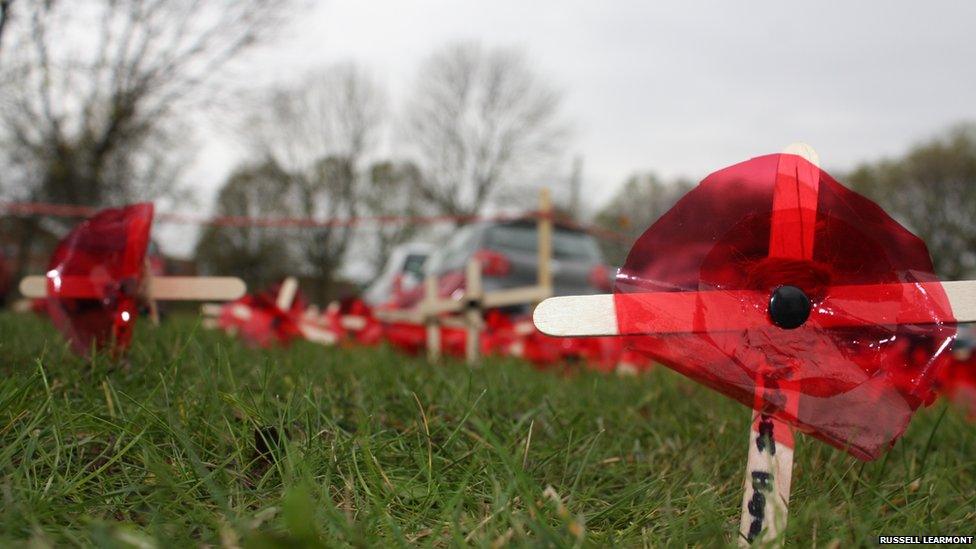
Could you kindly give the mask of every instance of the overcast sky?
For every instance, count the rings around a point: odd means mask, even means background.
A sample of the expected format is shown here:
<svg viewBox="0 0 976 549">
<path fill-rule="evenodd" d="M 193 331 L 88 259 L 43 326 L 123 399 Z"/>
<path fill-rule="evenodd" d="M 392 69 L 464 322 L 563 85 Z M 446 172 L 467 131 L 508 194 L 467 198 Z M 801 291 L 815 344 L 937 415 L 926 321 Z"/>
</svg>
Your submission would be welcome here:
<svg viewBox="0 0 976 549">
<path fill-rule="evenodd" d="M 287 29 L 273 46 L 251 59 L 256 83 L 292 78 L 311 68 L 350 59 L 366 67 L 387 89 L 394 108 L 404 97 L 419 63 L 435 48 L 453 40 L 477 40 L 488 46 L 521 46 L 540 74 L 564 94 L 564 112 L 575 131 L 570 153 L 582 155 L 591 204 L 605 201 L 630 173 L 639 170 L 698 179 L 712 171 L 750 157 L 776 151 L 792 141 L 805 141 L 817 148 L 826 169 L 845 170 L 860 161 L 901 153 L 910 145 L 958 121 L 976 119 L 976 2 L 735 2 L 557 1 L 495 0 L 479 2 L 459 0 L 325 0 Z M 208 131 L 194 178 L 205 202 L 241 153 L 226 138 Z"/>
</svg>

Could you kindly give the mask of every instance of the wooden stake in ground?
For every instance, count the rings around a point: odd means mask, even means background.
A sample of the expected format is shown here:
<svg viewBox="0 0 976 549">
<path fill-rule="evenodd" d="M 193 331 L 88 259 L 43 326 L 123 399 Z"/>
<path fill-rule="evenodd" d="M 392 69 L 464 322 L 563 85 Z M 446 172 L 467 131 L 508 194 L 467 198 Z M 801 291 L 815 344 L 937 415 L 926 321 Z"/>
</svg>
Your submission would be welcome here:
<svg viewBox="0 0 976 549">
<path fill-rule="evenodd" d="M 548 188 L 542 188 L 539 194 L 539 207 L 537 227 L 538 237 L 538 279 L 537 286 L 551 297 L 553 289 L 552 264 L 553 247 L 552 236 L 553 230 L 552 207 L 550 193 Z"/>
<path fill-rule="evenodd" d="M 465 341 L 466 347 L 466 361 L 470 367 L 478 363 L 480 351 L 480 337 L 483 327 L 482 294 L 481 263 L 476 259 L 470 259 L 466 266 L 465 311 L 466 337 Z"/>
<path fill-rule="evenodd" d="M 433 312 L 436 303 L 438 299 L 438 278 L 434 275 L 427 275 L 424 280 L 424 286 L 425 290 L 423 308 L 427 312 L 424 316 L 424 321 L 426 332 L 426 343 L 428 360 L 433 363 L 439 362 L 441 354 L 441 345 L 440 328 L 437 317 L 437 314 Z"/>
<path fill-rule="evenodd" d="M 793 431 L 790 426 L 761 411 L 767 391 L 779 391 L 784 400 L 787 411 L 795 416 L 799 402 L 797 393 L 789 393 L 790 380 L 783 380 L 775 387 L 767 388 L 763 378 L 759 376 L 756 380 L 756 396 L 750 433 L 740 523 L 739 545 L 747 546 L 754 542 L 769 543 L 781 541 L 786 529 L 792 476 L 794 441 Z M 769 257 L 812 261 L 819 180 L 819 156 L 810 146 L 803 144 L 792 144 L 783 152 L 804 158 L 807 162 L 782 162 L 774 189 L 770 234 Z M 774 291 L 774 300 L 784 288 Z"/>
</svg>

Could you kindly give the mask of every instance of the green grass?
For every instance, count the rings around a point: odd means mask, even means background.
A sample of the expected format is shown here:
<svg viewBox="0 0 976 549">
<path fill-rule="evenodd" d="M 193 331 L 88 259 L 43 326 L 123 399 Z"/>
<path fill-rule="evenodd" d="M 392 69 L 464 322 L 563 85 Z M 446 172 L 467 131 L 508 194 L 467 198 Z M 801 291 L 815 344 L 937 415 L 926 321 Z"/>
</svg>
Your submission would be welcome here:
<svg viewBox="0 0 976 549">
<path fill-rule="evenodd" d="M 568 376 L 536 371 L 517 361 L 492 360 L 476 371 L 455 362 L 432 366 L 386 349 L 333 349 L 304 343 L 273 351 L 248 350 L 221 334 L 203 331 L 190 319 L 173 319 L 156 331 L 141 325 L 126 365 L 76 359 L 42 318 L 2 314 L 0 328 L 0 544 L 93 544 L 105 546 L 316 546 L 444 546 L 465 545 L 642 546 L 731 544 L 737 528 L 749 411 L 662 368 L 639 378 L 614 378 L 580 371 Z M 881 460 L 865 464 L 809 438 L 799 439 L 788 538 L 797 545 L 872 544 L 878 534 L 976 534 L 976 436 L 961 414 L 940 404 L 918 414 L 906 436 Z"/>
</svg>

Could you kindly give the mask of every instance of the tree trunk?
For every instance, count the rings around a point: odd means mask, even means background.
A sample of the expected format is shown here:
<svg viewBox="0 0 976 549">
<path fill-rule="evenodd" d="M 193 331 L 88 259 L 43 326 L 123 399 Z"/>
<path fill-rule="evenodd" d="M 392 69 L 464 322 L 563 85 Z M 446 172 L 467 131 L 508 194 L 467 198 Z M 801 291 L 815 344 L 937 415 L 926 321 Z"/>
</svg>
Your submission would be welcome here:
<svg viewBox="0 0 976 549">
<path fill-rule="evenodd" d="M 323 307 L 328 305 L 332 298 L 333 285 L 333 276 L 332 269 L 322 269 L 320 268 L 316 278 L 315 301 L 323 306 Z"/>
<path fill-rule="evenodd" d="M 19 222 L 20 231 L 19 240 L 17 245 L 16 264 L 13 270 L 14 276 L 13 280 L 14 284 L 18 283 L 28 272 L 32 249 L 34 244 L 36 233 L 39 227 L 36 218 L 21 218 Z"/>
</svg>

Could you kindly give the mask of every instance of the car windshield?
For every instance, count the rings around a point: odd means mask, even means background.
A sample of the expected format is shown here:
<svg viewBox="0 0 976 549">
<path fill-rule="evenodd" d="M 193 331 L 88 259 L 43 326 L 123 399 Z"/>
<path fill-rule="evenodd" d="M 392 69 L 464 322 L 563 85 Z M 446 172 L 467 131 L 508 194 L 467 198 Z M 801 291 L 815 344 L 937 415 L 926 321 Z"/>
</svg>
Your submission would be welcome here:
<svg viewBox="0 0 976 549">
<path fill-rule="evenodd" d="M 402 269 L 404 273 L 410 274 L 419 278 L 423 278 L 423 267 L 427 257 L 425 254 L 409 254 L 406 258 Z"/>
<path fill-rule="evenodd" d="M 423 269 L 426 274 L 438 274 L 450 270 L 462 268 L 468 256 L 472 251 L 473 239 L 477 236 L 472 226 L 460 227 L 444 245 L 432 254 L 430 258 L 426 261 Z"/>
<path fill-rule="evenodd" d="M 487 246 L 492 249 L 517 251 L 536 254 L 538 247 L 538 233 L 535 225 L 513 224 L 492 226 L 487 232 Z M 589 234 L 579 231 L 562 228 L 556 228 L 553 233 L 553 254 L 556 259 L 599 262 L 600 254 L 595 241 Z"/>
</svg>

